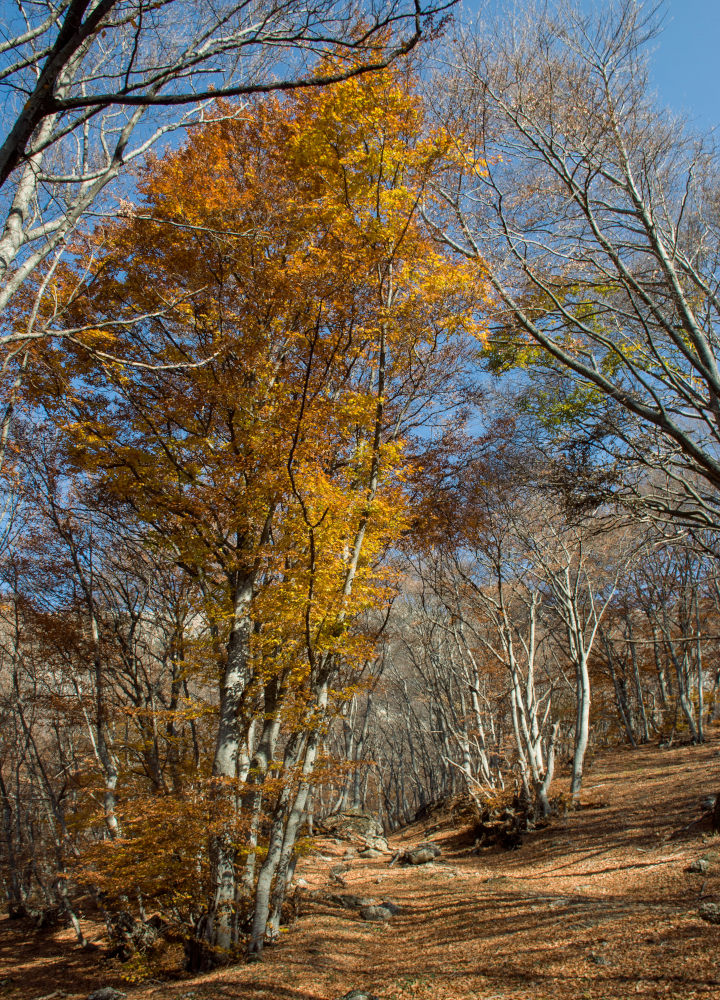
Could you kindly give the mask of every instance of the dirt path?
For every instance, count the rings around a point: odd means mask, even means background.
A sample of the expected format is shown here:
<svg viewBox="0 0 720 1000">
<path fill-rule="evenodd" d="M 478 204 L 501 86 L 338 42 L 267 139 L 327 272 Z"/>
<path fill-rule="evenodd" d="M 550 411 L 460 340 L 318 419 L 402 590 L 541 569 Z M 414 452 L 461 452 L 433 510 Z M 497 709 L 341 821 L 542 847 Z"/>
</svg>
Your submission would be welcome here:
<svg viewBox="0 0 720 1000">
<path fill-rule="evenodd" d="M 323 857 L 308 857 L 296 874 L 319 888 L 396 901 L 403 911 L 386 923 L 367 923 L 355 912 L 318 900 L 308 902 L 306 911 L 261 964 L 231 968 L 202 978 L 125 988 L 136 1000 L 335 1000 L 353 988 L 366 988 L 384 1000 L 622 1000 L 629 998 L 720 998 L 720 928 L 700 921 L 697 910 L 702 900 L 720 902 L 720 838 L 709 837 L 699 822 L 701 798 L 720 786 L 720 739 L 716 733 L 704 747 L 610 752 L 597 759 L 586 777 L 585 801 L 592 806 L 528 837 L 520 851 L 471 854 L 451 828 L 432 832 L 432 838 L 444 846 L 440 861 L 417 868 L 389 867 L 387 859 L 352 861 L 342 889 L 330 882 L 330 869 L 342 856 L 346 844 L 322 844 Z M 21 942 L 5 920 L 0 923 L 0 995 L 17 1000 L 30 1000 L 62 989 L 69 999 L 83 997 L 98 984 L 119 983 L 117 975 L 73 949 L 58 953 L 58 941 Z M 433 819 L 393 838 L 393 846 L 406 846 L 424 839 Z M 685 869 L 692 860 L 716 852 L 707 875 L 688 874 Z"/>
</svg>

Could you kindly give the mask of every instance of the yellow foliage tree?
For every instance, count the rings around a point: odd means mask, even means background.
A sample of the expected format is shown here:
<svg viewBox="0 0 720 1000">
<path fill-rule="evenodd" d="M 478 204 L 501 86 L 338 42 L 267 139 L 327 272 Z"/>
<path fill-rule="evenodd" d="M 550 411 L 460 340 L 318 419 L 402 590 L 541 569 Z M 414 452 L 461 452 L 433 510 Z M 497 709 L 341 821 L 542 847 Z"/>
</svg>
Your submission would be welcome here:
<svg viewBox="0 0 720 1000">
<path fill-rule="evenodd" d="M 432 175 L 449 164 L 455 147 L 444 132 L 427 128 L 410 69 L 396 64 L 382 72 L 242 110 L 194 134 L 183 148 L 149 164 L 141 183 L 142 200 L 114 224 L 90 234 L 78 252 L 78 268 L 53 275 L 47 286 L 69 322 L 87 330 L 72 344 L 47 355 L 32 386 L 66 433 L 72 461 L 118 509 L 130 510 L 147 534 L 147 544 L 169 550 L 204 595 L 197 612 L 197 633 L 215 653 L 218 714 L 210 790 L 215 809 L 209 839 L 210 896 L 196 935 L 205 948 L 196 965 L 237 945 L 241 901 L 253 897 L 249 951 L 259 955 L 265 935 L 275 933 L 339 666 L 364 662 L 373 644 L 372 613 L 393 595 L 384 557 L 409 525 L 407 438 L 453 402 L 452 392 L 479 330 L 473 312 L 483 277 L 477 265 L 454 259 L 435 244 L 418 211 Z M 273 769 L 286 777 L 269 800 L 267 778 Z M 283 763 L 273 762 L 281 723 L 283 727 Z M 261 809 L 268 841 L 257 854 Z"/>
</svg>

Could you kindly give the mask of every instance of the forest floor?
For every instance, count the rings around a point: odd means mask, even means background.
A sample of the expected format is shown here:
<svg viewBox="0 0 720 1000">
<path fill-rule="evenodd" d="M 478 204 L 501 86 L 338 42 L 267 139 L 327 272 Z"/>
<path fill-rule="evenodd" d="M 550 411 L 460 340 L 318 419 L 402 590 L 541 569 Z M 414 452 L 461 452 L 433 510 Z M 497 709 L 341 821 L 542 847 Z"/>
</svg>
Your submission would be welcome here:
<svg viewBox="0 0 720 1000">
<path fill-rule="evenodd" d="M 396 901 L 403 911 L 385 923 L 366 923 L 358 913 L 315 899 L 260 964 L 232 967 L 201 977 L 133 985 L 123 981 L 117 967 L 71 946 L 67 931 L 23 937 L 17 924 L 0 919 L 0 996 L 15 1000 L 55 997 L 78 1000 L 100 985 L 116 985 L 134 1000 L 336 1000 L 352 989 L 365 989 L 385 1000 L 624 1000 L 628 998 L 720 998 L 720 927 L 704 923 L 697 914 L 702 901 L 720 902 L 720 837 L 710 836 L 699 802 L 720 787 L 720 734 L 716 729 L 704 746 L 609 751 L 597 756 L 585 777 L 584 808 L 526 837 L 521 849 L 509 852 L 493 848 L 475 855 L 458 830 L 432 816 L 390 838 L 391 848 L 405 848 L 430 837 L 444 849 L 437 862 L 417 867 L 390 866 L 387 858 L 352 861 L 342 889 L 330 880 L 330 868 L 340 860 L 347 845 L 326 840 L 297 869 L 312 887 Z M 708 855 L 710 870 L 701 875 L 686 872 L 689 863 Z M 99 935 L 98 924 L 86 930 Z"/>
</svg>

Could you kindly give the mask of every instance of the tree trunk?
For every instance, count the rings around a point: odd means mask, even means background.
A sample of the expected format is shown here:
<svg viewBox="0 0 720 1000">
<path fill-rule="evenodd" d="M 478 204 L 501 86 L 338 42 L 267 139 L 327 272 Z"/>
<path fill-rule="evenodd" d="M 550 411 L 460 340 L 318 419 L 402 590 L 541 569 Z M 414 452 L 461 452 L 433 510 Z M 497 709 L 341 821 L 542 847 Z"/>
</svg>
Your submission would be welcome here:
<svg viewBox="0 0 720 1000">
<path fill-rule="evenodd" d="M 713 831 L 720 832 L 720 792 L 716 795 L 712 818 Z"/>
<path fill-rule="evenodd" d="M 571 788 L 571 795 L 574 806 L 579 803 L 580 793 L 582 784 L 584 763 L 589 737 L 590 705 L 590 681 L 586 657 L 582 656 L 577 666 L 577 707 L 575 743 L 572 767 Z"/>
<path fill-rule="evenodd" d="M 292 810 L 289 804 L 293 797 L 291 785 L 287 783 L 281 793 L 275 809 L 266 856 L 258 876 L 255 892 L 255 903 L 252 928 L 248 948 L 248 958 L 256 960 L 261 959 L 270 907 L 272 883 L 284 848 L 286 819 Z M 297 733 L 291 738 L 285 753 L 283 763 L 283 771 L 289 774 L 297 764 L 301 756 L 306 738 L 304 733 Z M 306 754 L 306 764 L 303 768 L 303 779 L 308 759 Z"/>
<path fill-rule="evenodd" d="M 228 784 L 235 786 L 239 751 L 241 746 L 240 706 L 249 678 L 248 658 L 251 624 L 247 611 L 252 593 L 252 580 L 246 579 L 239 584 L 236 591 L 234 624 L 228 643 L 227 660 L 221 686 L 218 729 L 212 774 L 214 796 L 221 812 L 226 809 L 229 797 Z M 205 941 L 214 949 L 219 960 L 228 953 L 234 944 L 234 911 L 237 885 L 236 872 L 236 846 L 231 830 L 225 828 L 211 838 L 210 851 L 212 896 L 204 928 Z"/>
</svg>

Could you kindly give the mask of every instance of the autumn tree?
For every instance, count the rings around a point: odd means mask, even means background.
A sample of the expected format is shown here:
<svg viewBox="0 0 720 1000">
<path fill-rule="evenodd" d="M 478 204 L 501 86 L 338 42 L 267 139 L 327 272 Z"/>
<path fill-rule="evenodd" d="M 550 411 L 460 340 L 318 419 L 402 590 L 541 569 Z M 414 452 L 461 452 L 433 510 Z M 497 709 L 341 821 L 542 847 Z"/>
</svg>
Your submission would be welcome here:
<svg viewBox="0 0 720 1000">
<path fill-rule="evenodd" d="M 108 506 L 92 495 L 82 477 L 70 476 L 55 434 L 35 427 L 35 439 L 21 437 L 17 427 L 14 442 L 23 449 L 17 456 L 19 503 L 23 532 L 10 538 L 0 566 L 3 594 L 0 624 L 0 698 L 4 729 L 14 736 L 5 743 L 0 766 L 5 826 L 5 854 L 15 910 L 43 922 L 69 918 L 81 943 L 84 939 L 75 909 L 76 887 L 90 885 L 102 913 L 101 882 L 96 868 L 87 878 L 86 856 L 103 838 L 115 845 L 147 807 L 148 799 L 193 783 L 187 778 L 197 752 L 197 725 L 182 708 L 191 685 L 197 697 L 201 693 L 187 668 L 189 583 L 163 554 L 143 548 L 133 525 L 121 522 Z M 166 870 L 168 899 L 177 878 Z M 151 868 L 157 854 L 151 852 L 144 863 Z"/>
<path fill-rule="evenodd" d="M 210 897 L 196 929 L 196 964 L 228 951 L 239 940 L 241 914 L 251 908 L 250 952 L 260 954 L 267 928 L 274 937 L 326 720 L 339 701 L 333 687 L 341 665 L 366 661 L 374 635 L 360 625 L 362 613 L 385 602 L 391 585 L 379 567 L 386 549 L 407 524 L 405 439 L 454 399 L 457 374 L 467 362 L 469 333 L 478 331 L 469 309 L 477 269 L 438 251 L 417 211 L 430 177 L 453 153 L 446 132 L 426 129 L 409 70 L 398 68 L 250 109 L 198 132 L 182 150 L 150 165 L 142 183 L 144 202 L 118 224 L 90 234 L 80 272 L 59 268 L 52 285 L 70 320 L 90 328 L 74 346 L 46 352 L 32 382 L 33 396 L 67 437 L 69 461 L 144 526 L 149 543 L 171 553 L 202 594 L 200 614 L 216 658 L 218 714 L 209 788 L 214 812 L 209 839 Z M 268 784 L 268 763 L 275 758 L 281 721 L 284 782 Z M 269 837 L 260 855 L 256 840 L 262 809 Z M 77 295 L 77 275 L 91 267 L 92 273 Z"/>
<path fill-rule="evenodd" d="M 246 96 L 306 86 L 317 86 L 383 66 L 412 49 L 446 5 L 417 3 L 358 6 L 344 3 L 248 3 L 226 0 L 211 7 L 193 0 L 64 0 L 60 3 L 21 1 L 6 10 L 0 52 L 0 91 L 3 109 L 0 130 L 0 211 L 3 220 L 0 235 L 0 312 L 39 265 L 55 266 L 67 240 L 91 205 L 102 211 L 98 199 L 127 169 L 167 134 L 200 122 L 212 112 L 207 103 L 220 95 Z M 47 329 L 32 328 L 21 331 L 7 326 L 0 331 L 0 344 L 46 335 Z M 319 71 L 321 59 L 334 49 L 343 54 L 329 70 Z"/>
</svg>

